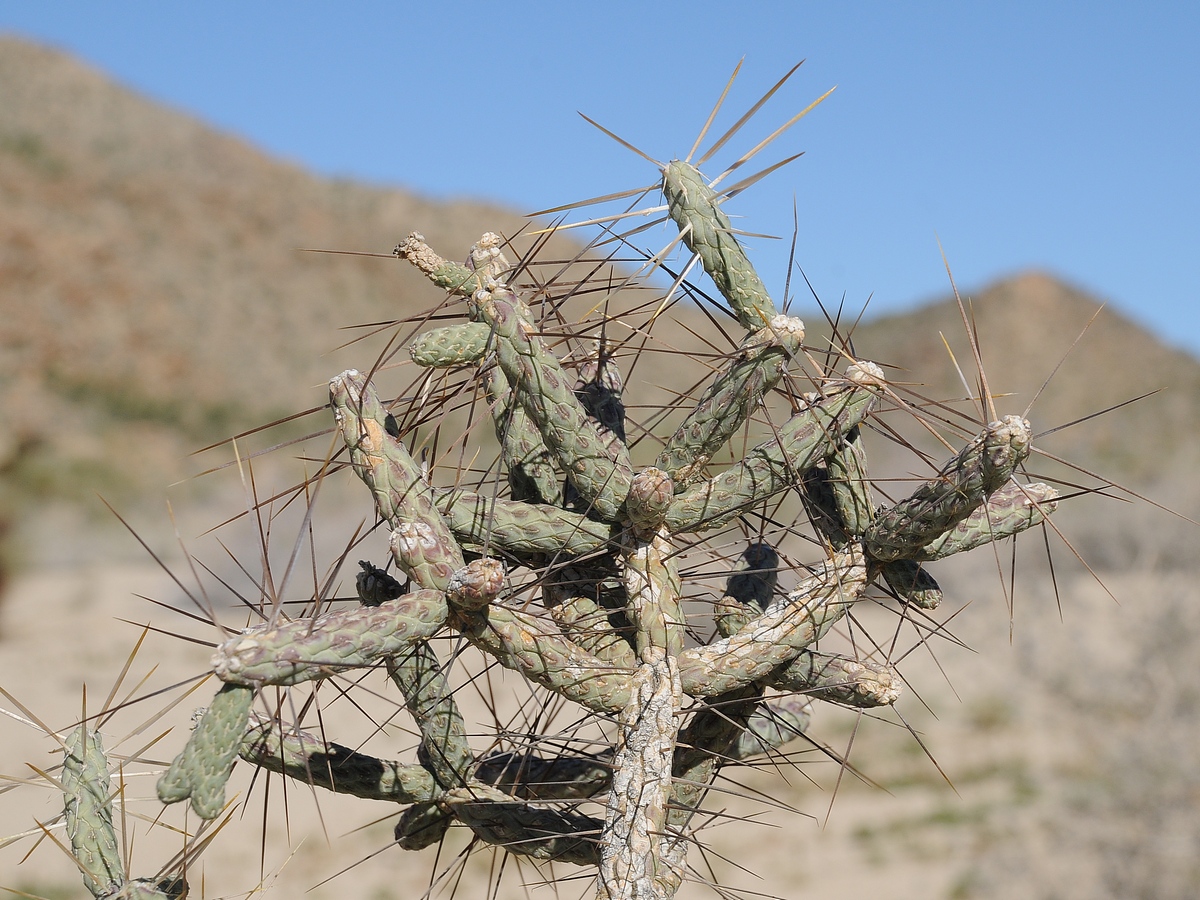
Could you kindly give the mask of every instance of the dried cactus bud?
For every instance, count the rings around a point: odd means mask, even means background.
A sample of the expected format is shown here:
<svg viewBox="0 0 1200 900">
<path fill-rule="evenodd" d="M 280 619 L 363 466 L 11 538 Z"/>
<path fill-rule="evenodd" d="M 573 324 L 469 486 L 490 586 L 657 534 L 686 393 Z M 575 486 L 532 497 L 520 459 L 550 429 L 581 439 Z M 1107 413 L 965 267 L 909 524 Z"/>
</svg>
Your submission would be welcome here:
<svg viewBox="0 0 1200 900">
<path fill-rule="evenodd" d="M 423 234 L 413 232 L 393 250 L 393 255 L 408 261 L 438 287 L 461 296 L 470 297 L 479 286 L 479 276 L 469 267 L 450 262 L 441 257 L 426 244 Z"/>
<path fill-rule="evenodd" d="M 512 267 L 502 251 L 505 241 L 500 235 L 486 231 L 472 247 L 466 265 L 481 277 L 483 286 L 492 281 L 499 281 Z"/>
<path fill-rule="evenodd" d="M 446 588 L 447 600 L 454 607 L 465 610 L 479 610 L 496 599 L 505 586 L 505 566 L 498 560 L 487 557 L 470 562 L 452 575 Z"/>
<path fill-rule="evenodd" d="M 384 570 L 377 567 L 366 561 L 359 561 L 361 571 L 356 575 L 356 591 L 363 606 L 376 607 L 385 602 L 396 600 L 404 594 L 405 589 L 398 581 Z"/>
<path fill-rule="evenodd" d="M 666 519 L 666 515 L 674 496 L 674 485 L 669 475 L 661 469 L 654 467 L 649 467 L 640 471 L 633 477 L 626 503 L 626 512 L 631 528 L 637 536 L 646 539 L 658 531 Z"/>
<path fill-rule="evenodd" d="M 846 368 L 845 379 L 854 384 L 864 387 L 870 387 L 885 388 L 887 384 L 883 369 L 875 363 L 870 361 L 859 361 Z"/>
</svg>

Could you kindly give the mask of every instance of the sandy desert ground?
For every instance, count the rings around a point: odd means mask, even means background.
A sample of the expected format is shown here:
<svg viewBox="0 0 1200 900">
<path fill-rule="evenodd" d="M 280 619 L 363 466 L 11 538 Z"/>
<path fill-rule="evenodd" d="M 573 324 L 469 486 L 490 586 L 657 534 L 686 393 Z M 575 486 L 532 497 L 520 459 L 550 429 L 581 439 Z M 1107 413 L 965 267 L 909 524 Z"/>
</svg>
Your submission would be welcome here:
<svg viewBox="0 0 1200 900">
<path fill-rule="evenodd" d="M 1036 868 L 1049 897 L 1105 896 L 1101 868 L 1087 862 L 1106 845 L 1055 826 L 1066 792 L 1083 790 L 1091 770 L 1121 778 L 1121 769 L 1102 771 L 1114 744 L 1154 723 L 1137 723 L 1140 684 L 1125 676 L 1126 698 L 1112 694 L 1125 672 L 1186 673 L 1138 655 L 1146 628 L 1194 630 L 1197 586 L 1188 574 L 1104 573 L 1105 590 L 1085 573 L 1059 574 L 1062 622 L 1047 580 L 1020 579 L 1013 636 L 992 560 L 972 560 L 943 579 L 950 596 L 969 606 L 951 625 L 968 649 L 939 641 L 934 654 L 918 646 L 900 667 L 919 695 L 911 691 L 898 707 L 937 761 L 936 768 L 916 741 L 886 713 L 877 722 L 827 710 L 813 732 L 835 749 L 845 750 L 852 735 L 851 762 L 876 785 L 865 784 L 810 748 L 791 745 L 797 765 L 731 770 L 726 794 L 709 796 L 708 809 L 722 812 L 702 834 L 711 850 L 690 860 L 700 870 L 707 861 L 723 883 L 746 892 L 732 896 L 872 896 L 897 900 L 920 897 L 1027 896 L 1016 887 Z M 47 825 L 54 836 L 61 797 L 32 766 L 53 774 L 55 742 L 19 719 L 22 705 L 51 729 L 65 729 L 78 720 L 85 686 L 89 711 L 99 709 L 145 625 L 202 634 L 171 610 L 153 606 L 135 594 L 182 604 L 180 589 L 154 564 L 131 563 L 28 574 L 17 582 L 3 607 L 0 682 L 7 691 L 0 772 L 29 784 L 9 784 L 0 804 L 5 836 Z M 194 896 L 238 897 L 262 884 L 268 897 L 419 897 L 435 873 L 450 870 L 434 895 L 484 897 L 590 896 L 590 888 L 568 866 L 556 869 L 559 884 L 535 886 L 544 874 L 510 859 L 493 894 L 500 858 L 487 851 L 476 854 L 460 877 L 454 855 L 466 842 L 453 839 L 442 852 L 405 853 L 390 845 L 395 812 L 360 801 L 271 782 L 267 838 L 263 842 L 264 783 L 251 786 L 242 765 L 233 782 L 249 800 L 188 873 Z M 211 693 L 207 684 L 150 724 L 146 724 L 179 690 L 129 706 L 102 728 L 113 758 L 134 754 L 163 765 L 181 746 L 189 716 Z M 0 850 L 0 886 L 44 897 L 83 897 L 85 890 L 69 859 L 50 842 L 30 835 Z M 130 766 L 124 814 L 135 874 L 150 875 L 180 847 L 181 839 L 168 825 L 149 826 L 161 810 L 151 797 L 155 764 Z M 208 648 L 151 632 L 126 675 L 118 699 L 193 680 L 205 670 Z M 1099 830 L 1149 853 L 1149 810 Z M 363 715 L 337 702 L 326 704 L 325 723 L 339 741 L 363 726 Z M 411 747 L 409 736 L 394 731 L 375 745 Z M 700 883 L 685 886 L 680 897 L 718 896 Z M 1068 715 L 1064 708 L 1095 702 L 1088 715 Z M 1192 762 L 1192 746 L 1177 745 L 1170 752 Z M 1169 706 L 1170 689 L 1161 685 L 1151 692 Z M 161 821 L 183 825 L 176 807 Z M 175 729 L 149 749 L 142 748 L 169 728 Z M 1159 743 L 1182 739 L 1168 732 Z"/>
</svg>

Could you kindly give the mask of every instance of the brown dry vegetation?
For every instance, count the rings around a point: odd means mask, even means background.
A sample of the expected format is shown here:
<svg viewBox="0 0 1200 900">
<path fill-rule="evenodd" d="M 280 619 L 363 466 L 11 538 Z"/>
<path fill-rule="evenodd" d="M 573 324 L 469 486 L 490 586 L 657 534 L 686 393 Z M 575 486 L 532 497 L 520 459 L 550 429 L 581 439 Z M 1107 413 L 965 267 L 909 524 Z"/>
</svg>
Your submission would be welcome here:
<svg viewBox="0 0 1200 900">
<path fill-rule="evenodd" d="M 319 179 L 132 94 L 64 55 L 13 40 L 0 40 L 0 540 L 28 575 L 17 581 L 0 618 L 0 682 L 60 729 L 77 716 L 81 681 L 102 697 L 137 632 L 114 619 L 151 617 L 132 589 L 181 605 L 178 590 L 128 560 L 141 552 L 129 538 L 119 539 L 95 492 L 164 532 L 161 498 L 168 483 L 230 458 L 227 448 L 196 462 L 188 451 L 273 418 L 322 404 L 325 379 L 347 366 L 369 367 L 385 340 L 333 350 L 360 332 L 337 329 L 410 316 L 439 302 L 439 295 L 395 260 L 299 253 L 300 246 L 383 252 L 414 228 L 449 256 L 463 253 L 484 229 L 515 234 L 525 223 L 511 213 L 467 204 L 435 204 L 395 191 Z M 853 763 L 889 791 L 842 778 L 833 764 L 804 766 L 781 791 L 777 772 L 752 773 L 743 783 L 827 824 L 793 814 L 772 819 L 783 831 L 726 823 L 705 838 L 764 882 L 714 858 L 723 879 L 779 896 L 1181 898 L 1200 895 L 1199 711 L 1194 683 L 1200 640 L 1195 528 L 1140 504 L 1088 498 L 1064 505 L 1055 518 L 1121 606 L 1053 535 L 1057 596 L 1037 537 L 1020 540 L 1017 590 L 1007 597 L 998 585 L 997 559 L 986 555 L 938 570 L 949 600 L 972 605 L 950 628 L 974 653 L 946 641 L 911 653 L 900 670 L 922 692 L 902 708 L 956 791 L 905 730 L 833 715 L 821 724 L 821 739 L 842 750 L 854 733 Z M 1099 316 L 1029 413 L 1037 432 L 1161 387 L 1166 390 L 1120 411 L 1046 437 L 1038 446 L 1149 493 L 1195 518 L 1200 508 L 1192 447 L 1200 409 L 1200 366 L 1106 309 Z M 991 384 L 1001 413 L 1023 411 L 1098 307 L 1097 301 L 1043 274 L 1027 274 L 980 291 L 970 302 Z M 920 394 L 945 400 L 967 396 L 939 335 L 944 334 L 969 379 L 974 370 L 956 305 L 945 299 L 906 315 L 868 320 L 852 333 L 856 354 L 891 365 L 892 381 L 921 381 Z M 275 894 L 296 893 L 388 844 L 390 820 L 346 836 L 381 813 L 322 797 L 329 848 L 308 796 L 291 798 L 292 828 L 309 841 L 280 877 Z M 356 897 L 406 895 L 435 868 L 431 857 L 392 850 L 312 893 Z M 76 872 L 48 845 L 20 866 L 21 844 L 0 849 L 0 884 L 51 896 L 83 896 Z M 229 832 L 202 858 L 211 894 L 249 889 L 259 872 L 257 831 L 236 820 Z M 239 508 L 240 488 L 207 487 L 211 478 L 187 484 L 191 521 L 210 525 Z M 697 371 L 680 374 L 680 357 L 649 357 L 639 365 L 638 382 L 679 384 L 703 379 L 703 343 L 680 330 Z M 25 761 L 47 765 L 49 746 L 33 730 L 10 724 L 0 774 L 26 776 Z M 161 638 L 143 655 L 163 662 L 160 684 L 203 670 L 208 650 Z M 8 793 L 0 838 L 53 815 L 52 791 Z M 876 434 L 872 460 L 901 478 L 929 470 Z M 800 304 L 814 353 L 826 346 L 819 314 Z M 288 839 L 274 823 L 267 868 L 282 864 Z M 486 867 L 472 875 L 461 896 L 482 896 Z M 762 814 L 762 807 L 729 795 L 729 811 Z M 712 330 L 698 311 L 678 313 L 696 331 Z M 160 860 L 148 838 L 137 853 L 152 869 Z M 165 552 L 171 541 L 152 532 L 149 543 Z M 158 610 L 157 627 L 183 627 Z M 1030 470 L 1068 471 L 1045 459 Z M 936 460 L 944 451 L 912 434 Z M 255 558 L 250 523 L 242 543 Z M 521 895 L 510 872 L 504 890 Z"/>
</svg>

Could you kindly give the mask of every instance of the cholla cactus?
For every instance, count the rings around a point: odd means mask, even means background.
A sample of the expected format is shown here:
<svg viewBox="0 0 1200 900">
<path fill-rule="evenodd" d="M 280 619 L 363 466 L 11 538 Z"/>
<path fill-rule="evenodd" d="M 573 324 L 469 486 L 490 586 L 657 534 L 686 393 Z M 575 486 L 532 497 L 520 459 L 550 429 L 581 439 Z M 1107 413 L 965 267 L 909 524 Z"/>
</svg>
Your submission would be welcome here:
<svg viewBox="0 0 1200 900">
<path fill-rule="evenodd" d="M 202 819 L 219 815 L 235 759 L 326 789 L 399 805 L 395 840 L 412 851 L 437 843 L 451 826 L 467 827 L 479 840 L 536 860 L 584 866 L 595 872 L 598 898 L 669 898 L 687 878 L 693 817 L 719 770 L 768 755 L 804 734 L 819 702 L 866 708 L 891 705 L 901 693 L 900 676 L 886 661 L 830 649 L 836 624 L 868 601 L 933 610 L 941 595 L 925 564 L 1029 529 L 1055 508 L 1054 489 L 1016 477 L 1032 446 L 1029 422 L 1012 415 L 987 424 L 909 497 L 877 508 L 863 440 L 881 412 L 905 406 L 878 364 L 843 354 L 832 366 L 816 365 L 805 349 L 803 323 L 780 312 L 721 209 L 724 198 L 690 161 L 674 160 L 660 167 L 667 213 L 745 333 L 680 422 L 665 429 L 663 415 L 626 419 L 637 389 L 623 382 L 660 310 L 644 316 L 635 288 L 596 276 L 528 287 L 494 234 L 483 235 L 464 264 L 449 262 L 414 232 L 396 250 L 466 311 L 461 321 L 424 331 L 409 346 L 420 375 L 403 397 L 424 413 L 476 395 L 492 421 L 500 461 L 474 481 L 420 459 L 418 431 L 400 422 L 368 376 L 351 369 L 330 380 L 329 403 L 349 467 L 368 487 L 376 515 L 390 533 L 390 561 L 360 564 L 358 606 L 249 628 L 218 646 L 211 670 L 225 683 L 157 789 L 163 802 L 187 800 Z M 607 726 L 611 747 L 586 753 L 549 734 L 529 734 L 524 749 L 487 752 L 466 726 L 433 641 L 449 634 Z M 379 760 L 252 710 L 256 694 L 374 666 L 385 667 L 421 735 L 415 759 Z M 557 317 L 564 297 L 600 292 L 593 313 L 568 325 Z M 724 588 L 705 598 L 686 572 L 701 569 L 723 573 Z"/>
<path fill-rule="evenodd" d="M 101 737 L 85 723 L 74 730 L 66 739 L 61 781 L 64 798 L 66 832 L 75 858 L 88 888 L 98 900 L 174 900 L 187 894 L 187 883 L 181 878 L 168 876 L 153 878 L 130 878 L 126 876 L 114 826 L 111 784 L 107 757 L 103 749 Z"/>
</svg>

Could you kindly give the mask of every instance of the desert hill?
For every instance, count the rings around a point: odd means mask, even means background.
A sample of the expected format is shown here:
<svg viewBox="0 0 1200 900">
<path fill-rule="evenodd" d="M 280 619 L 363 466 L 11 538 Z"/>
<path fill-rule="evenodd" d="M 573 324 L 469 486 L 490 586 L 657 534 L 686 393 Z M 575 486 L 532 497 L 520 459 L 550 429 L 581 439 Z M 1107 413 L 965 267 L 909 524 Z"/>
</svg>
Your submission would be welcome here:
<svg viewBox="0 0 1200 900">
<path fill-rule="evenodd" d="M 400 238 L 418 227 L 433 245 L 464 253 L 485 229 L 514 234 L 527 223 L 513 213 L 469 203 L 435 203 L 407 193 L 313 176 L 176 112 L 144 99 L 66 54 L 11 38 L 0 39 L 0 395 L 0 518 L 13 522 L 34 506 L 80 506 L 99 511 L 93 492 L 127 502 L 191 473 L 185 456 L 200 445 L 311 404 L 330 374 L 362 360 L 360 354 L 330 352 L 356 335 L 339 327 L 404 317 L 429 304 L 429 288 L 417 274 L 397 260 L 298 252 L 300 247 L 388 253 Z"/>
<path fill-rule="evenodd" d="M 526 222 L 512 212 L 464 203 L 442 204 L 390 189 L 318 178 L 131 92 L 64 53 L 0 37 L 0 466 L 0 544 L 26 565 L 0 620 L 0 682 L 56 726 L 75 721 L 83 681 L 101 696 L 139 630 L 119 620 L 180 622 L 130 593 L 170 600 L 178 590 L 122 535 L 133 562 L 105 556 L 104 534 L 115 524 L 94 496 L 99 491 L 127 511 L 160 501 L 165 486 L 204 467 L 187 453 L 232 433 L 318 403 L 329 374 L 373 359 L 379 344 L 335 349 L 361 332 L 339 328 L 402 318 L 437 302 L 437 293 L 394 259 L 300 253 L 305 246 L 383 253 L 414 228 L 448 254 L 461 252 L 486 229 L 515 234 Z M 1194 679 L 1200 636 L 1193 530 L 1140 504 L 1103 523 L 1071 522 L 1070 537 L 1105 579 L 1103 588 L 1058 545 L 1057 584 L 1024 555 L 1014 630 L 989 557 L 973 569 L 938 571 L 949 597 L 975 607 L 948 625 L 977 655 L 946 641 L 904 656 L 905 676 L 930 689 L 904 708 L 956 786 L 953 793 L 904 729 L 833 724 L 831 745 L 855 748 L 855 764 L 889 789 L 889 797 L 846 778 L 836 808 L 802 776 L 781 800 L 816 817 L 784 819 L 795 853 L 761 829 L 722 828 L 724 856 L 770 880 L 749 882 L 753 891 L 892 897 L 1193 897 L 1200 893 L 1195 753 L 1199 733 Z M 1122 410 L 1045 437 L 1037 444 L 1196 513 L 1193 443 L 1200 412 L 1200 364 L 1107 308 L 1088 329 L 1029 413 L 1036 432 L 1064 424 L 1148 391 L 1164 390 Z M 1101 303 L 1045 273 L 1029 273 L 965 293 L 999 413 L 1023 412 Z M 972 409 L 940 335 L 944 335 L 969 381 L 975 372 L 957 305 L 945 297 L 902 315 L 867 318 L 851 335 L 854 354 L 887 364 L 890 379 L 913 400 L 926 395 Z M 312 887 L 348 859 L 367 859 L 392 842 L 391 823 L 382 819 L 328 847 L 324 821 L 357 824 L 359 811 L 317 822 L 296 793 L 295 832 L 317 835 L 296 854 L 290 836 L 282 841 L 290 867 L 276 895 L 346 896 L 346 881 Z M 48 844 L 25 866 L 23 843 L 0 859 L 0 884 L 39 896 L 80 896 L 78 872 Z M 352 896 L 387 895 L 429 877 L 429 858 L 389 853 L 359 869 Z M 56 747 L 7 718 L 2 767 L 11 788 Z M 207 871 L 243 887 L 259 866 L 257 840 L 214 845 Z M 672 384 L 702 381 L 704 356 L 649 356 L 637 380 Z M 195 677 L 210 651 L 157 636 L 163 683 Z M 61 793 L 6 796 L 11 832 L 57 815 Z M 703 315 L 681 306 L 677 345 L 702 349 Z M 814 358 L 831 340 L 819 313 L 802 310 Z M 140 860 L 165 860 L 139 844 Z M 764 780 L 748 790 L 779 790 Z"/>
<path fill-rule="evenodd" d="M 396 190 L 316 177 L 124 88 L 66 54 L 11 38 L 0 41 L 0 319 L 0 517 L 27 537 L 18 552 L 30 554 L 38 520 L 54 511 L 97 513 L 88 528 L 111 521 L 93 495 L 99 493 L 129 508 L 198 470 L 187 454 L 201 445 L 321 402 L 321 387 L 332 372 L 365 362 L 362 346 L 335 350 L 363 331 L 341 328 L 402 318 L 437 302 L 437 295 L 410 268 L 392 259 L 299 252 L 302 247 L 387 253 L 400 237 L 415 229 L 448 254 L 462 252 L 486 229 L 515 235 L 527 222 L 512 212 L 466 203 L 437 203 Z M 1149 480 L 1186 447 L 1200 414 L 1200 365 L 1110 311 L 1104 311 L 1070 356 L 1032 413 L 1037 428 L 1058 425 L 1158 387 L 1168 389 L 1125 410 L 1053 436 L 1053 449 L 1122 479 Z M 1016 393 L 1000 402 L 1002 412 L 1021 412 L 1100 304 L 1047 275 L 1030 274 L 975 292 L 972 302 L 992 391 Z M 893 379 L 925 383 L 920 392 L 943 399 L 966 395 L 938 334 L 944 332 L 968 375 L 973 367 L 956 306 L 941 300 L 906 315 L 869 320 L 852 335 L 856 354 L 892 365 Z M 812 347 L 826 345 L 818 315 L 806 314 Z M 688 328 L 702 328 L 700 313 L 684 308 Z M 655 384 L 657 369 L 646 364 L 639 377 Z"/>
<path fill-rule="evenodd" d="M 964 293 L 964 302 L 979 336 L 980 350 L 992 394 L 1006 394 L 995 402 L 999 414 L 1028 412 L 1036 431 L 1045 431 L 1153 391 L 1159 393 L 1046 438 L 1045 448 L 1114 477 L 1141 483 L 1152 482 L 1189 461 L 1195 428 L 1200 419 L 1200 366 L 1191 355 L 1165 346 L 1159 339 L 1092 296 L 1044 273 L 1030 272 L 992 284 L 977 292 Z M 943 334 L 977 397 L 976 371 L 958 304 L 949 296 L 904 314 L 870 319 L 853 335 L 856 352 L 894 365 L 893 380 L 920 382 L 919 393 L 940 399 L 966 396 L 966 389 L 943 342 Z"/>
</svg>

